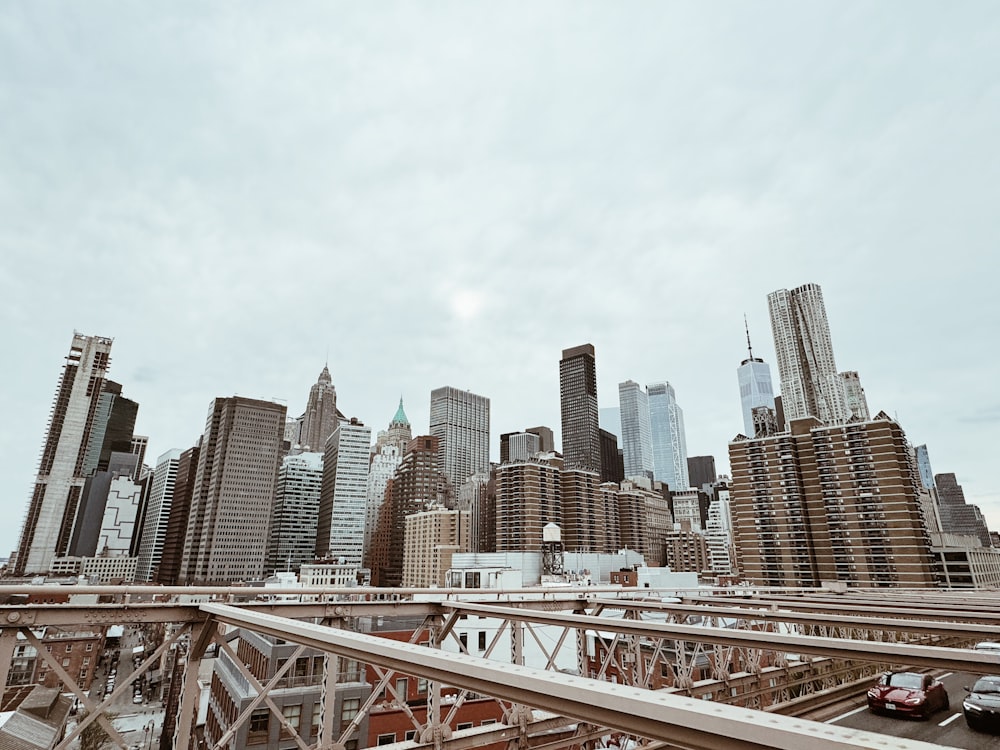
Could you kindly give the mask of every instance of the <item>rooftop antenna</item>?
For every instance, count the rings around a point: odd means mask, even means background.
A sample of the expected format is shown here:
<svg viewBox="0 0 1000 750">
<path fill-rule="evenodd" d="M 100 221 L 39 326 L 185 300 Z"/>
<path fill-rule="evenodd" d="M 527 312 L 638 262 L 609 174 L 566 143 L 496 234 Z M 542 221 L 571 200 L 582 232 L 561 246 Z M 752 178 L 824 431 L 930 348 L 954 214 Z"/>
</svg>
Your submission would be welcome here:
<svg viewBox="0 0 1000 750">
<path fill-rule="evenodd" d="M 744 320 L 747 340 L 749 356 L 750 360 L 753 360 L 753 356 L 749 333 L 747 319 L 745 312 L 744 314 Z"/>
</svg>

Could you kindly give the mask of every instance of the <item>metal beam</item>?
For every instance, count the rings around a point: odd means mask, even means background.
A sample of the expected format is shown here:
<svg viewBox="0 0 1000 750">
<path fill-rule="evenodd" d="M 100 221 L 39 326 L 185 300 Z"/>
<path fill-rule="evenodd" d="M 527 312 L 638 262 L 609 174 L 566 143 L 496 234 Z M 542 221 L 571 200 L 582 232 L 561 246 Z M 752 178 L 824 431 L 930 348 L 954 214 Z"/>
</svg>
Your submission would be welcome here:
<svg viewBox="0 0 1000 750">
<path fill-rule="evenodd" d="M 887 750 L 939 750 L 942 746 L 849 729 L 636 688 L 523 666 L 509 665 L 460 654 L 447 653 L 410 644 L 242 610 L 227 605 L 203 604 L 200 608 L 222 622 L 243 627 L 322 650 L 522 704 L 691 750 L 761 750 L 775 747 L 784 750 L 853 750 L 859 747 L 878 747 Z"/>
<path fill-rule="evenodd" d="M 793 635 L 770 632 L 672 624 L 568 614 L 553 614 L 509 607 L 449 602 L 442 605 L 464 612 L 506 619 L 546 623 L 558 627 L 582 627 L 598 632 L 644 635 L 651 638 L 665 638 L 798 654 L 803 653 L 821 656 L 914 665 L 984 674 L 1000 672 L 1000 655 L 980 653 L 969 650 L 896 643 L 875 642 Z M 974 638 L 976 633 L 970 629 L 969 637 Z"/>
</svg>

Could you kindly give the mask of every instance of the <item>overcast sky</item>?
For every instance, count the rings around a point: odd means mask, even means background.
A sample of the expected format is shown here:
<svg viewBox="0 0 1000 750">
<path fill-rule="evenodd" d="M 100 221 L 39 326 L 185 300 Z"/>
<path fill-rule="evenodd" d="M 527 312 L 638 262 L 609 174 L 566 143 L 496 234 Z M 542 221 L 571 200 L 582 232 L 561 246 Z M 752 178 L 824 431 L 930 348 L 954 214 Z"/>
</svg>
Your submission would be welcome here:
<svg viewBox="0 0 1000 750">
<path fill-rule="evenodd" d="M 601 407 L 616 406 L 619 381 L 671 381 L 685 414 L 689 455 L 712 454 L 727 472 L 727 442 L 743 429 L 735 369 L 746 355 L 743 316 L 778 385 L 765 296 L 812 281 L 823 287 L 839 370 L 858 369 L 872 410 L 896 415 L 914 444 L 928 444 L 934 472 L 955 472 L 966 493 L 1000 529 L 997 254 L 1000 165 L 1000 4 L 993 2 L 768 2 L 78 3 L 5 2 L 0 25 L 0 314 L 5 341 L 0 473 L 3 477 L 1 552 L 14 548 L 29 498 L 52 399 L 73 330 L 115 338 L 110 376 L 140 405 L 137 432 L 151 437 L 148 458 L 195 443 L 214 396 L 278 398 L 297 416 L 327 359 L 343 413 L 383 430 L 402 396 L 416 435 L 427 430 L 430 389 L 449 384 L 490 397 L 495 460 L 499 433 L 545 423 L 559 431 L 558 361 L 563 347 L 595 345 Z"/>
</svg>

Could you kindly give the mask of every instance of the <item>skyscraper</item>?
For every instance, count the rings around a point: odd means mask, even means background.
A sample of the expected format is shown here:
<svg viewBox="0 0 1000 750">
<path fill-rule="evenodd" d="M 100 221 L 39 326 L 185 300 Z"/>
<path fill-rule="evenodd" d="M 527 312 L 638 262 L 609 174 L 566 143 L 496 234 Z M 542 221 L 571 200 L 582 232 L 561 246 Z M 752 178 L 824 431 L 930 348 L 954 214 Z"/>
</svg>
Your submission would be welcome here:
<svg viewBox="0 0 1000 750">
<path fill-rule="evenodd" d="M 601 473 L 601 453 L 599 416 L 597 397 L 595 349 L 590 343 L 563 350 L 559 366 L 562 444 L 565 468 L 580 468 Z"/>
<path fill-rule="evenodd" d="M 210 407 L 200 451 L 180 571 L 181 582 L 197 584 L 218 584 L 259 579 L 263 576 L 269 524 L 286 420 L 286 407 L 277 403 L 235 396 L 214 399 Z"/>
<path fill-rule="evenodd" d="M 671 490 L 680 490 L 689 488 L 686 440 L 683 416 L 683 412 L 677 402 L 674 388 L 667 382 L 658 382 L 647 386 L 653 454 L 654 479 L 668 485 Z"/>
<path fill-rule="evenodd" d="M 278 473 L 274 505 L 272 510 L 265 572 L 297 570 L 314 559 L 323 469 L 323 453 L 305 452 L 300 454 L 285 456 Z"/>
<path fill-rule="evenodd" d="M 400 397 L 398 408 L 391 420 L 388 429 L 379 431 L 371 453 L 366 492 L 366 512 L 363 565 L 371 567 L 369 557 L 377 527 L 380 510 L 384 502 L 388 485 L 400 463 L 407 446 L 412 438 L 411 426 L 403 408 L 403 401 Z"/>
<path fill-rule="evenodd" d="M 647 394 L 638 383 L 628 380 L 619 384 L 619 390 L 621 437 L 625 477 L 653 477 L 653 462 L 649 404 Z"/>
<path fill-rule="evenodd" d="M 867 421 L 871 418 L 864 390 L 861 385 L 859 376 L 856 371 L 847 371 L 839 373 L 844 393 L 846 418 Z"/>
<path fill-rule="evenodd" d="M 16 575 L 48 572 L 52 559 L 67 550 L 85 479 L 84 464 L 109 364 L 112 339 L 74 333 L 71 345 L 56 392 L 35 483 L 12 568 Z"/>
<path fill-rule="evenodd" d="M 332 433 L 343 416 L 337 410 L 337 396 L 328 367 L 324 365 L 317 382 L 311 387 L 306 409 L 301 418 L 299 442 L 303 450 L 320 452 L 324 450 L 325 442 Z"/>
<path fill-rule="evenodd" d="M 344 564 L 361 568 L 364 548 L 368 477 L 372 431 L 355 417 L 337 427 L 327 441 L 323 461 L 323 470 L 316 537 L 316 557 L 343 560 Z"/>
<path fill-rule="evenodd" d="M 825 424 L 843 423 L 849 417 L 845 405 L 843 381 L 837 372 L 827 316 L 820 286 L 809 282 L 792 290 L 780 289 L 767 296 L 781 385 L 782 404 L 786 423 L 808 416 L 815 417 Z"/>
<path fill-rule="evenodd" d="M 151 491 L 144 518 L 138 556 L 137 581 L 147 582 L 152 580 L 152 572 L 160 565 L 173 498 L 178 467 L 182 451 L 174 449 L 166 452 L 159 457 L 153 475 Z"/>
<path fill-rule="evenodd" d="M 760 357 L 754 357 L 747 328 L 748 357 L 742 361 L 740 366 L 737 370 L 744 426 L 744 434 L 749 437 L 754 437 L 756 429 L 753 416 L 753 409 L 760 407 L 766 407 L 775 410 L 774 396 L 769 366 Z"/>
<path fill-rule="evenodd" d="M 197 445 L 182 452 L 178 458 L 176 475 L 174 480 L 172 501 L 170 507 L 159 565 L 154 567 L 153 581 L 165 585 L 177 585 L 180 581 L 181 565 L 191 504 L 195 487 L 195 479 L 199 461 L 201 440 Z"/>
<path fill-rule="evenodd" d="M 432 390 L 430 405 L 430 434 L 437 438 L 439 451 L 438 468 L 449 479 L 455 494 L 466 479 L 474 474 L 489 472 L 490 402 L 489 398 L 448 386 Z"/>
</svg>

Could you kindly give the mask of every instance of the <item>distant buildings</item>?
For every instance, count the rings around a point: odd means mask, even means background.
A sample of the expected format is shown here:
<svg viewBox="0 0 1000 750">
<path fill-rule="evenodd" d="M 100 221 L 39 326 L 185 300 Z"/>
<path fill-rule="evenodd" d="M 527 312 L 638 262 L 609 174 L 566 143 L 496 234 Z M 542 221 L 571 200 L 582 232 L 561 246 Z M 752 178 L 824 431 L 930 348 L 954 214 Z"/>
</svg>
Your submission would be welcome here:
<svg viewBox="0 0 1000 750">
<path fill-rule="evenodd" d="M 164 546 L 167 536 L 170 513 L 173 500 L 178 468 L 182 452 L 175 449 L 163 453 L 158 459 L 153 475 L 150 495 L 146 506 L 138 551 L 137 581 L 148 582 L 152 580 L 153 573 L 160 565 Z"/>
<path fill-rule="evenodd" d="M 286 408 L 282 404 L 238 397 L 215 398 L 211 405 L 199 455 L 180 569 L 180 581 L 192 584 L 218 584 L 261 579 L 263 575 L 269 525 L 286 419 Z"/>
<path fill-rule="evenodd" d="M 637 477 L 653 478 L 654 472 L 649 404 L 646 393 L 636 381 L 628 380 L 619 384 L 619 401 L 621 433 L 621 446 L 623 453 L 624 476 L 628 478 Z"/>
</svg>

